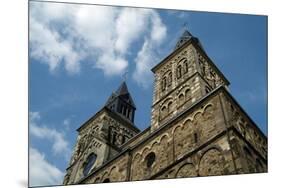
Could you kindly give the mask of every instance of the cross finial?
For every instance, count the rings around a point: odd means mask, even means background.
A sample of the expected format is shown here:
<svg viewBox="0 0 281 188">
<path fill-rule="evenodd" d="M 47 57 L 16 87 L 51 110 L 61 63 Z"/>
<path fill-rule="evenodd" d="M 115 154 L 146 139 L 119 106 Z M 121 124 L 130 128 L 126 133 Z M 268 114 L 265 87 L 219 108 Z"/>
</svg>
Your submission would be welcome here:
<svg viewBox="0 0 281 188">
<path fill-rule="evenodd" d="M 126 70 L 122 76 L 123 81 L 126 81 L 127 79 L 128 70 L 127 72 Z"/>
</svg>

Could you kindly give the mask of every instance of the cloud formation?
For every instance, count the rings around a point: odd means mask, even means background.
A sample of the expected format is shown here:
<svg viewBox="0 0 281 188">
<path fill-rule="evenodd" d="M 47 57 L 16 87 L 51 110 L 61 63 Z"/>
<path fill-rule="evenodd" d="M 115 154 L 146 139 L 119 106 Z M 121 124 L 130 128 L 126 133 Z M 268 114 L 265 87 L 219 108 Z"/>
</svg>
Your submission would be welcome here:
<svg viewBox="0 0 281 188">
<path fill-rule="evenodd" d="M 72 73 L 70 74 L 79 72 L 80 68 L 79 62 L 82 58 L 82 54 L 81 54 L 75 50 L 72 41 L 69 40 L 63 37 L 63 35 L 52 25 L 54 21 L 60 22 L 66 19 L 68 14 L 67 13 L 63 14 L 65 8 L 58 4 L 54 5 L 50 4 L 50 6 L 44 6 L 45 3 L 36 3 L 36 6 L 31 6 L 30 25 L 30 56 L 48 65 L 51 72 L 54 72 L 63 62 L 65 68 L 67 72 Z M 33 3 L 30 4 L 33 5 Z"/>
<path fill-rule="evenodd" d="M 152 59 L 144 61 L 142 56 L 149 55 L 154 58 L 156 55 L 154 48 L 159 46 L 166 37 L 166 28 L 161 19 L 157 11 L 150 9 L 126 8 L 90 5 L 77 5 L 54 3 L 31 2 L 30 15 L 30 56 L 48 65 L 50 71 L 55 72 L 58 68 L 63 67 L 68 73 L 72 74 L 79 73 L 84 59 L 92 59 L 92 63 L 93 67 L 102 70 L 106 76 L 110 76 L 119 75 L 125 72 L 129 65 L 128 54 L 129 56 L 136 43 L 141 44 L 139 51 L 135 60 L 135 64 L 131 62 L 135 69 L 133 76 L 137 83 L 144 84 L 144 81 L 139 81 L 139 76 L 147 75 L 151 68 L 150 66 L 155 63 Z M 148 44 L 150 52 L 144 53 L 144 49 Z"/>
<path fill-rule="evenodd" d="M 29 171 L 29 186 L 40 186 L 61 185 L 63 180 L 64 173 L 59 169 L 55 166 L 49 163 L 45 158 L 44 154 L 40 153 L 37 149 L 31 147 L 29 150 L 29 158 L 30 162 Z"/>
<path fill-rule="evenodd" d="M 149 86 L 152 82 L 152 75 L 151 71 L 150 71 L 153 66 L 158 63 L 159 59 L 158 55 L 158 49 L 162 43 L 166 36 L 167 29 L 166 28 L 162 22 L 159 16 L 159 15 L 154 12 L 152 12 L 151 19 L 151 31 L 150 35 L 146 36 L 143 44 L 141 49 L 137 54 L 136 59 L 135 57 L 136 68 L 133 75 L 133 79 L 140 85 L 145 88 Z"/>
<path fill-rule="evenodd" d="M 70 150 L 68 141 L 65 139 L 64 134 L 54 129 L 48 128 L 47 126 L 43 125 L 39 122 L 40 118 L 41 118 L 39 112 L 30 112 L 30 120 L 29 125 L 30 135 L 40 139 L 45 139 L 52 143 L 52 148 L 53 154 L 57 155 L 61 155 L 65 157 L 66 160 L 69 160 L 69 157 L 71 153 L 71 150 Z"/>
</svg>

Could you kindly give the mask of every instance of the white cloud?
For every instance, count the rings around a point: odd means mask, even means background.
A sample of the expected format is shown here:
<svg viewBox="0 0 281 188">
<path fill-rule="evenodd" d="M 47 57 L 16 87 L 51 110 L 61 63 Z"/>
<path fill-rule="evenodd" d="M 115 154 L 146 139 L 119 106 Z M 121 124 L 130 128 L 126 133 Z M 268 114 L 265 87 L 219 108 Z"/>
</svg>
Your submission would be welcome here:
<svg viewBox="0 0 281 188">
<path fill-rule="evenodd" d="M 157 45 L 161 44 L 163 40 L 166 36 L 166 34 L 167 30 L 165 26 L 162 22 L 160 17 L 159 16 L 159 15 L 154 12 L 153 13 L 152 18 L 151 22 L 152 20 L 152 25 L 151 38 Z"/>
<path fill-rule="evenodd" d="M 29 150 L 29 186 L 44 186 L 57 185 L 61 185 L 63 180 L 64 173 L 59 169 L 55 166 L 51 164 L 46 160 L 44 155 L 34 148 L 31 147 Z"/>
<path fill-rule="evenodd" d="M 156 61 L 155 54 L 152 52 L 151 43 L 146 40 L 143 45 L 141 51 L 140 50 L 135 60 L 136 64 L 136 68 L 134 73 L 133 75 L 133 79 L 140 85 L 145 88 L 151 84 L 153 79 L 152 74 L 150 71 L 151 68 L 154 62 Z"/>
<path fill-rule="evenodd" d="M 111 53 L 110 53 L 107 52 L 102 54 L 96 63 L 95 67 L 102 69 L 104 71 L 105 75 L 117 75 L 123 72 L 125 72 L 124 71 L 128 65 L 128 62 L 124 58 L 116 56 L 113 52 Z"/>
<path fill-rule="evenodd" d="M 127 8 L 117 8 L 105 6 L 85 5 L 77 5 L 54 3 L 48 3 L 32 2 L 30 22 L 30 31 L 31 57 L 42 61 L 49 66 L 50 71 L 54 71 L 58 68 L 62 66 L 70 73 L 79 73 L 82 60 L 87 57 L 93 59 L 93 67 L 102 70 L 106 76 L 110 76 L 119 75 L 125 72 L 129 65 L 127 55 L 130 54 L 130 49 L 134 47 L 135 42 L 148 42 L 151 49 L 160 44 L 166 36 L 166 28 L 157 12 L 151 9 Z M 136 66 L 136 72 L 145 72 L 149 71 L 151 67 L 147 67 L 145 71 L 146 66 Z"/>
<path fill-rule="evenodd" d="M 30 124 L 29 122 L 30 130 L 30 134 L 35 137 L 41 139 L 45 139 L 52 143 L 52 150 L 55 155 L 63 155 L 67 161 L 69 159 L 71 152 L 68 141 L 64 138 L 64 134 L 54 129 L 48 128 L 47 126 L 43 125 L 41 125 L 39 121 L 41 117 L 40 116 L 39 112 L 30 112 Z"/>
<path fill-rule="evenodd" d="M 123 54 L 125 54 L 127 51 L 130 45 L 141 36 L 148 27 L 149 22 L 148 21 L 150 14 L 151 16 L 152 10 L 144 9 L 124 8 L 120 13 L 117 18 L 116 25 L 116 34 L 117 34 L 115 46 L 116 50 L 117 51 Z"/>
<path fill-rule="evenodd" d="M 49 65 L 50 72 L 54 72 L 64 61 L 65 68 L 70 74 L 79 72 L 80 68 L 79 62 L 82 58 L 80 54 L 73 49 L 73 44 L 69 41 L 63 38 L 55 29 L 51 29 L 49 23 L 53 20 L 60 18 L 61 19 L 63 15 L 54 14 L 53 17 L 48 17 L 59 10 L 56 9 L 51 11 L 50 9 L 54 9 L 56 6 L 39 6 L 38 10 L 32 7 L 31 10 L 35 11 L 31 11 L 30 22 L 30 40 L 31 52 L 30 54 L 32 58 L 38 59 L 45 63 Z M 40 17 L 43 13 L 48 14 Z"/>
<path fill-rule="evenodd" d="M 158 63 L 159 58 L 157 54 L 159 50 L 157 50 L 162 43 L 165 38 L 166 38 L 167 30 L 165 26 L 162 22 L 159 16 L 159 15 L 154 12 L 153 13 L 151 18 L 152 26 L 152 32 L 151 30 L 150 36 L 145 39 L 141 49 L 138 53 L 136 59 L 135 57 L 136 68 L 133 75 L 134 80 L 140 85 L 144 87 L 145 88 L 149 86 L 152 83 L 153 79 L 151 69 L 156 63 Z"/>
</svg>

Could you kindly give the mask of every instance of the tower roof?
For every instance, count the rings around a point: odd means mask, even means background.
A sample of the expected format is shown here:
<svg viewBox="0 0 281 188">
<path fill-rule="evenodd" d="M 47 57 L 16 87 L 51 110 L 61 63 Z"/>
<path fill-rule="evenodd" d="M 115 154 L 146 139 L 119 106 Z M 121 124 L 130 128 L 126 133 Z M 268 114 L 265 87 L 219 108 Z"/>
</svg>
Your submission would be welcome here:
<svg viewBox="0 0 281 188">
<path fill-rule="evenodd" d="M 123 81 L 115 93 L 116 93 L 117 97 L 118 96 L 129 94 L 127 86 L 125 81 Z"/>
<path fill-rule="evenodd" d="M 123 100 L 124 100 L 128 103 L 133 107 L 136 108 L 136 107 L 132 98 L 128 90 L 128 89 L 127 85 L 125 81 L 123 81 L 116 91 L 112 93 L 110 97 L 108 99 L 105 105 L 106 106 L 108 105 L 113 101 L 119 97 L 120 98 Z"/>
<path fill-rule="evenodd" d="M 192 38 L 197 40 L 199 46 L 203 49 L 203 48 L 200 42 L 197 37 L 195 37 L 186 29 L 185 29 L 181 36 L 178 40 L 176 44 L 175 49 L 179 48 L 180 47 L 185 43 L 191 39 L 192 39 Z"/>
</svg>

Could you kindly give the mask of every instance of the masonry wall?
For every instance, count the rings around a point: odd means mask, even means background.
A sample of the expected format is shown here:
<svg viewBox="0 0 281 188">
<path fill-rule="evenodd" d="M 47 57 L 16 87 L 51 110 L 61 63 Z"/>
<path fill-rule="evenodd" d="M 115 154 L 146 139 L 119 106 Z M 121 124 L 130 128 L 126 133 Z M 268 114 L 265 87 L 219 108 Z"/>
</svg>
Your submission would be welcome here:
<svg viewBox="0 0 281 188">
<path fill-rule="evenodd" d="M 133 137 L 121 147 L 126 148 L 132 147 L 136 145 L 142 141 L 143 140 L 150 135 L 151 131 L 150 129 L 151 128 L 147 129 L 137 135 Z"/>
<path fill-rule="evenodd" d="M 250 147 L 258 153 L 263 159 L 267 161 L 268 146 L 267 139 L 267 138 L 261 131 L 257 126 L 251 119 L 236 102 L 227 95 L 221 95 L 222 100 L 225 111 L 226 120 L 227 122 L 227 126 L 233 128 L 236 134 L 235 138 L 236 137 L 239 137 L 241 139 Z"/>
<path fill-rule="evenodd" d="M 152 108 L 152 131 L 156 130 L 157 128 L 161 126 L 167 121 L 182 111 L 188 108 L 189 107 L 201 98 L 204 94 L 201 87 L 202 87 L 201 82 L 204 82 L 203 81 L 200 76 L 195 74 L 195 75 L 187 80 L 186 80 L 185 84 L 182 85 L 174 89 L 174 90 L 167 94 L 163 100 L 159 100 L 159 102 L 154 104 Z"/>
<path fill-rule="evenodd" d="M 210 100 L 206 101 L 180 117 L 169 125 L 167 125 L 165 129 L 160 132 L 154 137 L 148 140 L 133 151 L 132 158 L 132 164 L 131 168 L 132 180 L 148 179 L 154 175 L 180 159 L 189 153 L 193 152 L 200 147 L 204 147 L 209 140 L 214 138 L 217 135 L 225 130 L 224 120 L 219 96 L 213 96 Z M 146 158 L 151 152 L 154 152 L 156 156 L 155 162 L 152 166 L 148 168 Z"/>
<path fill-rule="evenodd" d="M 155 73 L 154 89 L 153 94 L 152 114 L 151 121 L 151 130 L 153 131 L 157 129 L 164 120 L 174 115 L 175 112 L 171 111 L 177 107 L 185 105 L 191 105 L 196 99 L 196 97 L 202 96 L 202 92 L 194 93 L 198 90 L 199 82 L 198 78 L 189 79 L 197 72 L 196 57 L 196 52 L 194 46 L 191 44 L 180 50 L 177 55 L 175 55 L 169 59 L 165 60 Z M 178 76 L 178 72 L 177 68 L 181 64 L 182 69 L 180 78 Z M 165 80 L 165 86 L 163 90 L 163 80 Z M 177 100 L 176 104 L 173 100 Z M 183 103 L 177 104 L 179 101 Z M 187 67 L 185 68 L 185 64 L 186 62 Z M 179 100 L 175 99 L 179 97 Z M 199 96 L 196 95 L 199 94 Z"/>
<path fill-rule="evenodd" d="M 136 131 L 129 129 L 127 125 L 122 124 L 122 121 L 112 117 L 111 114 L 105 111 L 101 111 L 95 118 L 91 118 L 79 131 L 79 133 L 76 144 L 70 164 L 64 179 L 64 184 L 74 184 L 81 181 L 86 176 L 83 171 L 87 163 L 88 157 L 92 154 L 96 154 L 96 159 L 94 165 L 90 169 L 88 173 L 97 169 L 108 161 L 115 157 L 121 151 L 120 146 L 126 141 L 135 135 L 136 135 Z"/>
<path fill-rule="evenodd" d="M 224 132 L 222 135 L 209 141 L 208 146 L 201 148 L 200 147 L 196 150 L 185 155 L 182 159 L 177 161 L 169 167 L 158 174 L 152 179 L 156 179 L 179 178 L 188 177 L 205 176 L 220 175 L 235 174 L 235 169 L 229 143 L 228 142 L 228 138 Z"/>
<path fill-rule="evenodd" d="M 237 168 L 238 173 L 246 173 L 267 172 L 267 155 L 268 149 L 267 138 L 260 130 L 257 126 L 245 112 L 239 106 L 236 102 L 232 100 L 226 95 L 222 95 L 223 102 L 225 107 L 225 112 L 227 120 L 228 127 L 232 128 L 231 129 L 230 133 L 230 142 L 233 153 L 234 158 Z"/>
<path fill-rule="evenodd" d="M 267 172 L 267 159 L 261 148 L 264 147 L 265 139 L 255 127 L 252 123 L 244 112 L 240 110 L 240 116 L 245 118 L 245 122 L 249 124 L 248 130 L 256 130 L 258 135 L 261 137 L 261 143 L 258 136 L 255 141 L 251 136 L 244 137 L 235 125 L 239 125 L 239 121 L 233 119 L 233 112 L 232 108 L 239 110 L 237 105 L 228 95 L 225 89 L 221 88 L 213 93 L 190 109 L 185 112 L 170 122 L 168 122 L 161 128 L 145 138 L 136 145 L 130 147 L 123 153 L 95 172 L 80 183 L 93 183 L 104 182 L 108 177 L 110 182 L 119 181 L 129 181 L 155 179 L 175 178 L 201 176 L 224 175 L 242 173 L 263 172 Z M 148 158 L 153 152 L 155 156 L 154 161 L 149 166 Z"/>
<path fill-rule="evenodd" d="M 100 169 L 95 173 L 84 180 L 82 182 L 83 184 L 92 183 L 102 183 L 107 182 L 108 179 L 110 182 L 127 181 L 128 179 L 128 167 L 130 159 L 130 157 L 129 153 L 123 153 L 125 154 L 121 156 L 116 159 L 117 160 L 112 161 L 106 165 L 106 167 Z"/>
</svg>

